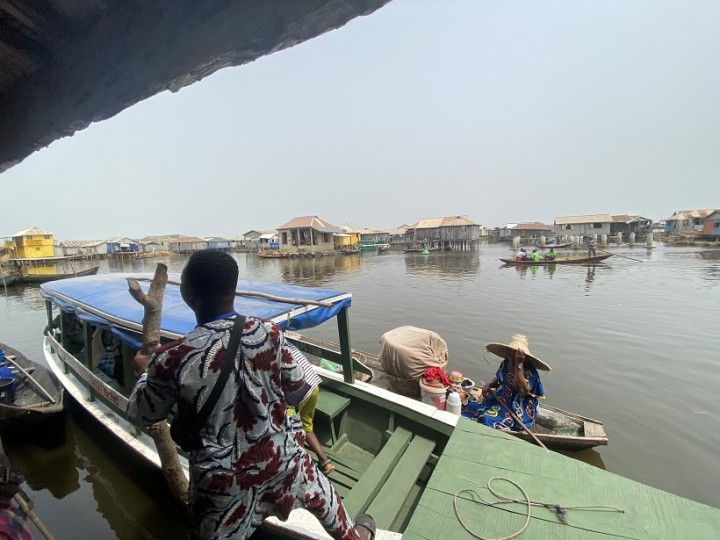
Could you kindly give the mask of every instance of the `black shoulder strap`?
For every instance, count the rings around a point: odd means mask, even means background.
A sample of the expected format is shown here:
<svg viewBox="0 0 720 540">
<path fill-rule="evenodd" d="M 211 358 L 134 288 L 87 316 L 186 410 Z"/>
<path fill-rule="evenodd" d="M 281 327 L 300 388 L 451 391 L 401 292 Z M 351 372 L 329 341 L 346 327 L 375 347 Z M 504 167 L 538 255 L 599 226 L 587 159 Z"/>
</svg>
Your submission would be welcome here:
<svg viewBox="0 0 720 540">
<path fill-rule="evenodd" d="M 226 356 L 219 376 L 208 399 L 200 410 L 196 418 L 196 426 L 201 427 L 216 404 L 225 386 L 231 372 L 240 343 L 242 331 L 246 320 L 246 316 L 238 314 L 235 319 L 231 332 Z"/>
</svg>

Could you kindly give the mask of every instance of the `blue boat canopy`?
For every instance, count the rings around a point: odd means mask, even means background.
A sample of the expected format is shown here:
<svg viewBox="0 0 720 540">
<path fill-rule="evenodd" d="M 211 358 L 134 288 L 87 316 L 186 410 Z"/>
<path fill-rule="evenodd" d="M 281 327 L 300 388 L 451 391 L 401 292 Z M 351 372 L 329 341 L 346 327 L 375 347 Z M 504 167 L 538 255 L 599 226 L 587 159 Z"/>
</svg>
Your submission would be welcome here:
<svg viewBox="0 0 720 540">
<path fill-rule="evenodd" d="M 130 330 L 136 333 L 142 330 L 143 308 L 129 293 L 127 278 L 134 278 L 138 280 L 143 291 L 147 293 L 153 274 L 111 273 L 49 282 L 41 286 L 41 295 L 65 311 L 75 314 L 82 320 L 111 328 L 116 335 L 125 341 L 132 340 L 132 334 L 123 330 Z M 279 297 L 288 302 L 275 301 L 256 296 L 236 295 L 235 310 L 245 315 L 271 320 L 287 330 L 299 330 L 317 326 L 334 317 L 343 309 L 351 306 L 351 293 L 277 283 L 240 279 L 237 286 L 238 290 L 264 294 Z M 187 333 L 197 325 L 194 314 L 181 298 L 179 285 L 168 283 L 164 292 L 161 332 L 164 337 L 177 338 Z M 330 306 L 307 305 L 302 303 L 303 300 L 327 302 Z M 180 274 L 168 275 L 169 280 L 180 282 Z"/>
</svg>

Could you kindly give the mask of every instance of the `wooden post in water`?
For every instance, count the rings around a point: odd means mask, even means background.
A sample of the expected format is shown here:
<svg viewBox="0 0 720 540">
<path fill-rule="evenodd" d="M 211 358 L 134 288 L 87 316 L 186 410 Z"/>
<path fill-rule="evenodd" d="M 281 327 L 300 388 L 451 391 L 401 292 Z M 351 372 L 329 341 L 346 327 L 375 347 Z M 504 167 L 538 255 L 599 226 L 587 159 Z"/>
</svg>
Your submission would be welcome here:
<svg viewBox="0 0 720 540">
<path fill-rule="evenodd" d="M 155 274 L 146 295 L 142 290 L 137 280 L 131 278 L 127 278 L 130 295 L 144 307 L 142 347 L 142 354 L 151 354 L 160 341 L 160 325 L 164 292 L 167 281 L 167 266 L 158 262 Z M 179 461 L 177 453 L 177 448 L 170 434 L 169 425 L 165 419 L 149 426 L 148 431 L 155 443 L 161 463 L 162 469 L 172 493 L 178 501 L 187 506 L 188 502 L 188 482 Z"/>
<path fill-rule="evenodd" d="M 514 250 L 516 250 L 519 248 L 520 244 L 520 237 L 518 236 L 513 236 L 512 239 L 512 245 Z"/>
<path fill-rule="evenodd" d="M 608 239 L 607 234 L 602 234 L 601 237 L 601 242 L 603 246 L 607 246 L 608 244 Z"/>
<path fill-rule="evenodd" d="M 649 249 L 653 248 L 653 233 L 648 233 L 647 236 L 646 243 L 646 247 Z"/>
<path fill-rule="evenodd" d="M 617 244 L 621 244 L 622 242 L 622 232 L 618 232 L 617 235 Z"/>
<path fill-rule="evenodd" d="M 633 232 L 632 231 L 629 235 L 629 243 L 630 245 L 634 245 L 635 241 L 635 233 Z"/>
<path fill-rule="evenodd" d="M 544 247 L 543 248 L 546 246 L 546 240 L 544 235 L 541 235 L 540 238 L 540 247 Z"/>
</svg>

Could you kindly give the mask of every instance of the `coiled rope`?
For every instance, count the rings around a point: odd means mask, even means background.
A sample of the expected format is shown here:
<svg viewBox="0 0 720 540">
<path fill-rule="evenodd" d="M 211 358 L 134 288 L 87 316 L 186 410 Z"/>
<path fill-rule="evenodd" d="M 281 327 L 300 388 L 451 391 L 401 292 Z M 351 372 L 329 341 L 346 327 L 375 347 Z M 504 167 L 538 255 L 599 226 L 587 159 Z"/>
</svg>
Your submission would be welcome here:
<svg viewBox="0 0 720 540">
<path fill-rule="evenodd" d="M 532 506 L 545 507 L 554 511 L 560 520 L 567 525 L 564 513 L 568 510 L 581 510 L 612 511 L 624 514 L 624 510 L 611 506 L 596 505 L 580 506 L 562 506 L 558 504 L 532 501 L 527 493 L 519 484 L 512 480 L 504 477 L 491 477 L 486 484 L 487 490 L 499 500 L 494 502 L 486 501 L 477 490 L 469 488 L 457 491 L 453 499 L 453 510 L 458 521 L 471 536 L 480 540 L 509 540 L 518 536 L 524 532 L 529 525 Z M 487 538 L 471 530 L 461 517 L 457 505 L 458 497 L 465 493 L 471 494 L 471 499 L 477 498 L 481 504 L 492 507 L 507 504 L 524 504 L 526 508 L 525 522 L 519 530 L 510 535 L 494 539 Z M 493 489 L 492 483 L 497 480 L 502 480 L 516 487 L 523 494 L 523 499 L 516 499 L 499 494 Z M 470 479 L 465 478 L 473 483 L 478 483 Z"/>
</svg>

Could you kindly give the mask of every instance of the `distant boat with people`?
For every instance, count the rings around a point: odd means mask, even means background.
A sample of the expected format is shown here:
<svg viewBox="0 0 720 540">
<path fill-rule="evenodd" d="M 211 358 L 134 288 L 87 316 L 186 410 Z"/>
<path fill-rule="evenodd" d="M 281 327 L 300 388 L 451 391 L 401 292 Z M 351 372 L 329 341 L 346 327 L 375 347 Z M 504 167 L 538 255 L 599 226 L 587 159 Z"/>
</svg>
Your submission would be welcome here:
<svg viewBox="0 0 720 540">
<path fill-rule="evenodd" d="M 517 260 L 514 258 L 500 258 L 500 261 L 509 266 L 511 265 L 522 266 L 545 265 L 568 264 L 590 264 L 600 262 L 607 259 L 613 255 L 611 254 L 600 254 L 602 255 L 591 256 L 557 257 L 552 260 L 541 259 L 537 261 L 533 261 L 532 259 L 521 260 Z"/>
</svg>

